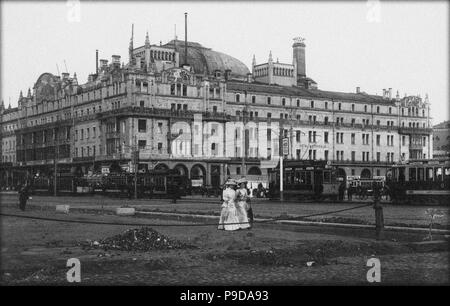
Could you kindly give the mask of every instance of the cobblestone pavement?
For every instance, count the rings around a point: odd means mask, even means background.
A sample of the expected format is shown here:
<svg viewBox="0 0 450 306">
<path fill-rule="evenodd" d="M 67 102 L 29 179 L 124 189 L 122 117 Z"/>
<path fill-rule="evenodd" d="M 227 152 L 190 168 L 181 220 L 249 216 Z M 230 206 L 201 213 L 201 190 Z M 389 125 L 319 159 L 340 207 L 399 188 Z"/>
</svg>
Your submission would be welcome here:
<svg viewBox="0 0 450 306">
<path fill-rule="evenodd" d="M 449 251 L 421 253 L 414 252 L 407 243 L 387 241 L 379 242 L 364 238 L 331 234 L 293 232 L 261 227 L 256 227 L 250 231 L 224 232 L 212 227 L 156 227 L 159 232 L 172 238 L 196 245 L 197 249 L 174 250 L 143 252 L 105 251 L 97 249 L 83 249 L 78 243 L 87 240 L 97 240 L 115 235 L 132 227 L 129 226 L 81 224 L 3 217 L 1 233 L 1 275 L 3 284 L 66 284 L 66 259 L 74 257 L 81 260 L 82 284 L 206 285 L 295 284 L 366 284 L 367 260 L 372 257 L 380 258 L 382 283 L 391 284 L 449 284 Z M 88 220 L 98 220 L 112 222 L 138 222 L 137 218 L 109 215 L 72 213 L 64 217 Z M 30 215 L 53 217 L 63 217 L 55 212 L 34 210 L 24 213 Z M 162 224 L 176 224 L 176 221 L 156 220 Z M 6 212 L 18 212 L 11 208 L 2 208 Z M 309 267 L 305 264 L 309 261 L 315 261 L 314 265 Z"/>
<path fill-rule="evenodd" d="M 118 207 L 125 204 L 140 210 L 187 213 L 219 214 L 220 206 L 219 200 L 214 198 L 190 199 L 185 199 L 179 200 L 175 205 L 166 199 L 150 200 L 134 200 L 97 196 L 62 197 L 40 196 L 33 196 L 33 199 L 28 202 L 32 205 L 43 205 L 53 206 L 57 204 L 68 204 L 74 207 L 78 207 L 95 208 L 104 207 L 105 209 Z M 272 202 L 267 200 L 254 203 L 252 205 L 254 212 L 257 217 L 272 217 L 287 216 L 291 217 L 328 212 L 336 210 L 349 208 L 361 205 L 360 203 L 289 203 Z M 397 206 L 385 204 L 383 209 L 384 214 L 385 225 L 402 225 L 421 226 L 425 227 L 429 225 L 429 218 L 425 212 L 428 208 L 437 208 L 445 215 L 441 218 L 434 221 L 437 226 L 446 227 L 450 227 L 450 207 L 412 206 Z M 374 212 L 372 206 L 352 210 L 334 213 L 329 215 L 310 218 L 310 220 L 337 221 L 348 223 L 353 223 L 374 224 Z M 11 205 L 17 202 L 17 195 L 9 194 L 0 194 L 0 202 Z"/>
</svg>

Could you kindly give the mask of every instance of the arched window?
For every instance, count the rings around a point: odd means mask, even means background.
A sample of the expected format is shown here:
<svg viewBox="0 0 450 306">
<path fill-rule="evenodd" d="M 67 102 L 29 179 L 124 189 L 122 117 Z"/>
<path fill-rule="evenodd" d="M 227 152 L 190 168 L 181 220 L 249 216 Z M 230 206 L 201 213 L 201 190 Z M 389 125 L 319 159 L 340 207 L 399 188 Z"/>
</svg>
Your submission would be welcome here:
<svg viewBox="0 0 450 306">
<path fill-rule="evenodd" d="M 248 171 L 248 174 L 251 175 L 262 175 L 261 170 L 260 171 L 259 167 L 253 166 L 255 167 L 251 167 Z"/>
</svg>

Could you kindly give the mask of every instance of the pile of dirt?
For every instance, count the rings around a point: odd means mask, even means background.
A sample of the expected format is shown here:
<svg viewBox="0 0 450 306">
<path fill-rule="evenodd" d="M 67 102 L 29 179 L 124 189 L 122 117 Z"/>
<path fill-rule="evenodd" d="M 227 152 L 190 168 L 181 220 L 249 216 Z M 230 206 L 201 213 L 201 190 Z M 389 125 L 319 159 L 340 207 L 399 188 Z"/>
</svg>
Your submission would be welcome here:
<svg viewBox="0 0 450 306">
<path fill-rule="evenodd" d="M 142 227 L 140 228 L 130 229 L 120 234 L 97 241 L 90 241 L 88 246 L 95 248 L 100 248 L 106 251 L 109 250 L 132 251 L 139 251 L 143 252 L 153 250 L 183 249 L 194 248 L 196 247 L 170 238 L 161 234 L 155 230 L 149 227 Z"/>
</svg>

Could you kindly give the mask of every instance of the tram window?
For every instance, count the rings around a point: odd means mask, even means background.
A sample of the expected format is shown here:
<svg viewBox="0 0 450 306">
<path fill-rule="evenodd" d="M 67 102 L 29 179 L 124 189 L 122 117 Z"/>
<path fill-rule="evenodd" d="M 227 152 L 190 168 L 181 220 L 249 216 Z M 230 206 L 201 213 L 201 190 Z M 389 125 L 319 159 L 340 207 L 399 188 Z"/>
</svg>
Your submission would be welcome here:
<svg viewBox="0 0 450 306">
<path fill-rule="evenodd" d="M 294 183 L 296 184 L 300 184 L 301 183 L 300 172 L 301 171 L 296 171 L 295 174 L 295 179 Z"/>
<path fill-rule="evenodd" d="M 409 181 L 416 181 L 416 168 L 409 168 Z"/>
<path fill-rule="evenodd" d="M 442 168 L 435 168 L 435 179 L 438 181 L 442 181 Z"/>
<path fill-rule="evenodd" d="M 419 181 L 424 181 L 424 168 L 418 168 L 417 179 Z"/>
<path fill-rule="evenodd" d="M 433 168 L 427 168 L 427 175 L 426 179 L 430 181 L 433 180 Z"/>
<path fill-rule="evenodd" d="M 444 168 L 444 175 L 446 176 L 450 176 L 450 168 L 448 167 L 446 168 Z"/>
<path fill-rule="evenodd" d="M 306 173 L 305 171 L 301 171 L 300 174 L 300 183 L 302 184 L 306 184 Z"/>
<path fill-rule="evenodd" d="M 310 172 L 306 172 L 306 183 L 307 185 L 311 185 L 312 183 L 312 176 L 311 178 L 312 172 L 308 171 Z"/>
<path fill-rule="evenodd" d="M 331 172 L 329 171 L 324 171 L 324 178 L 323 182 L 326 183 L 331 183 Z"/>
</svg>

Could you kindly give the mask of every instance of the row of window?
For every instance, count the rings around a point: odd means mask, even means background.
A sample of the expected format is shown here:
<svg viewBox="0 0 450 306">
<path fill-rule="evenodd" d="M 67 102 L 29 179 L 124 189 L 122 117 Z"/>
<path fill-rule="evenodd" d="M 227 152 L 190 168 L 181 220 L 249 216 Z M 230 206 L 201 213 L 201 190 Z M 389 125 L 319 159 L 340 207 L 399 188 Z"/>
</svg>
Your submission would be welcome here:
<svg viewBox="0 0 450 306">
<path fill-rule="evenodd" d="M 2 148 L 3 149 L 7 149 L 11 150 L 15 148 L 15 140 L 10 140 L 12 141 L 3 141 Z"/>
<path fill-rule="evenodd" d="M 239 94 L 235 94 L 235 102 L 241 102 L 241 94 L 237 93 Z M 309 108 L 314 109 L 312 108 L 316 108 L 315 101 L 311 100 L 309 104 Z M 272 101 L 272 97 L 268 96 L 270 97 L 266 97 L 266 103 L 271 106 Z M 281 104 L 282 106 L 286 106 L 286 98 L 281 98 Z M 252 94 L 251 99 L 251 103 L 256 103 L 256 96 Z M 325 101 L 324 104 L 323 108 L 325 109 L 329 109 L 329 105 L 328 101 Z M 337 104 L 337 110 L 343 110 L 342 107 L 342 103 L 340 102 L 338 103 Z M 354 112 L 356 111 L 356 107 L 354 103 L 351 106 L 351 111 Z M 381 113 L 381 109 L 380 106 L 376 106 L 376 113 Z M 300 99 L 296 99 L 296 106 L 300 108 Z M 368 112 L 368 106 L 364 104 L 364 112 Z M 388 107 L 388 114 L 392 114 L 392 107 Z"/>
<path fill-rule="evenodd" d="M 75 130 L 75 141 L 87 139 L 90 139 L 90 137 L 94 138 L 97 137 L 97 131 L 96 127 L 92 127 L 92 128 L 81 129 L 79 130 Z M 98 133 L 98 137 L 100 137 L 100 133 Z"/>
<path fill-rule="evenodd" d="M 15 155 L 10 155 L 12 156 L 7 155 L 3 155 L 2 158 L 2 162 L 15 162 Z"/>
<path fill-rule="evenodd" d="M 308 115 L 308 122 L 315 124 L 317 121 L 317 115 Z M 336 117 L 336 125 L 344 125 L 344 117 Z M 280 119 L 289 120 L 289 113 L 280 113 Z M 249 111 L 250 118 L 258 118 L 258 112 Z M 394 121 L 390 120 L 386 120 L 386 126 L 394 128 Z M 419 122 L 413 123 L 410 122 L 408 127 L 419 128 Z M 370 124 L 370 120 L 363 118 L 362 121 L 363 126 L 366 126 Z M 330 122 L 328 116 L 325 116 L 323 122 L 324 125 L 328 125 Z M 352 118 L 350 124 L 352 126 L 356 126 L 357 122 L 355 118 Z M 237 110 L 234 114 L 238 117 L 242 116 L 241 115 L 241 110 Z M 267 118 L 272 118 L 272 112 L 267 112 Z M 296 114 L 296 120 L 301 120 L 301 114 Z M 376 126 L 381 126 L 381 120 L 376 120 Z M 405 127 L 405 122 L 402 122 L 402 127 Z M 423 128 L 425 128 L 427 124 L 423 123 Z M 245 115 L 245 111 L 244 113 L 242 115 Z"/>
</svg>

